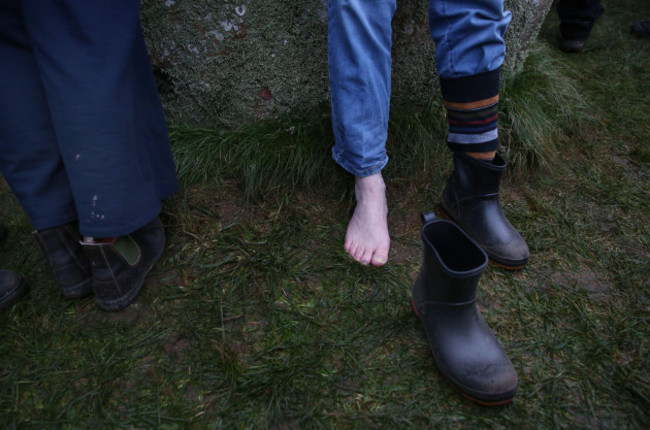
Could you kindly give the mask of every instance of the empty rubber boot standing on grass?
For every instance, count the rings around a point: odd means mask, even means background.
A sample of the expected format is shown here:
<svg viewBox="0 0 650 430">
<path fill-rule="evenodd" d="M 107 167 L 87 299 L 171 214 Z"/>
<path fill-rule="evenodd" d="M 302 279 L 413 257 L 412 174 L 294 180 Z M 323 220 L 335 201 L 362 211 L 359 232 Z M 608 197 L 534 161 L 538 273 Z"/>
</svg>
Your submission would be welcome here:
<svg viewBox="0 0 650 430">
<path fill-rule="evenodd" d="M 0 269 L 0 310 L 8 308 L 19 300 L 23 296 L 27 293 L 27 289 L 23 281 L 19 275 L 12 271 L 4 269 Z M 6 229 L 2 223 L 0 223 L 0 242 L 2 242 L 6 235 Z"/>
<path fill-rule="evenodd" d="M 460 152 L 454 152 L 454 170 L 449 179 L 442 195 L 442 206 L 447 216 L 465 230 L 465 232 L 483 248 L 492 261 L 508 269 L 518 269 L 525 266 L 529 258 L 529 251 L 525 242 L 517 230 L 512 226 L 503 213 L 499 200 L 499 187 L 502 173 L 505 171 L 507 163 L 500 155 L 496 154 L 493 160 L 480 160 Z"/>
<path fill-rule="evenodd" d="M 134 301 L 143 286 L 145 277 L 160 258 L 165 247 L 165 237 L 164 228 L 159 218 L 157 217 L 142 228 L 128 235 L 108 240 L 104 239 L 84 238 L 83 248 L 92 265 L 92 288 L 98 305 L 108 311 L 118 311 L 125 308 Z"/>
<path fill-rule="evenodd" d="M 57 227 L 35 231 L 33 235 L 50 266 L 57 284 L 63 296 L 71 299 L 82 298 L 92 293 L 90 263 L 81 246 L 81 237 L 78 231 L 70 224 Z"/>
<path fill-rule="evenodd" d="M 476 304 L 476 292 L 479 280 L 487 264 L 487 257 L 484 251 L 456 225 L 444 220 L 435 220 L 429 213 L 421 232 L 423 243 L 423 264 L 412 291 L 413 306 L 423 325 L 435 360 L 441 372 L 464 397 L 485 405 L 494 406 L 509 403 L 517 392 L 517 374 L 511 362 L 488 326 Z"/>
</svg>

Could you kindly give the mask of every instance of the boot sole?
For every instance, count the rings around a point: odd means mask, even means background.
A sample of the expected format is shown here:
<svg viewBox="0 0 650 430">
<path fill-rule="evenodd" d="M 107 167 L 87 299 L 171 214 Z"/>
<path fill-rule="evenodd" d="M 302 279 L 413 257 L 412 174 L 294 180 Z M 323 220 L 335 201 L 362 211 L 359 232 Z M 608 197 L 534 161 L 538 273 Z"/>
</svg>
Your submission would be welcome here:
<svg viewBox="0 0 650 430">
<path fill-rule="evenodd" d="M 494 400 L 490 400 L 479 398 L 470 394 L 465 391 L 457 384 L 443 372 L 439 371 L 439 373 L 443 375 L 445 379 L 451 387 L 463 397 L 471 401 L 484 406 L 494 407 L 506 405 L 512 402 L 516 394 L 516 391 L 510 396 L 504 399 Z M 414 311 L 419 320 L 423 324 L 422 320 L 417 309 L 413 300 L 411 302 Z M 428 341 L 428 335 L 427 338 Z"/>
<path fill-rule="evenodd" d="M 515 271 L 523 269 L 527 264 L 528 260 L 524 261 L 523 263 L 519 262 L 513 264 L 509 264 L 494 258 L 494 257 L 483 248 L 481 247 L 485 251 L 488 256 L 489 262 L 495 266 L 503 268 L 510 271 Z M 448 214 L 443 205 L 441 205 L 442 210 L 442 214 L 445 219 L 455 224 L 459 227 L 464 230 L 460 224 L 452 217 Z"/>
</svg>

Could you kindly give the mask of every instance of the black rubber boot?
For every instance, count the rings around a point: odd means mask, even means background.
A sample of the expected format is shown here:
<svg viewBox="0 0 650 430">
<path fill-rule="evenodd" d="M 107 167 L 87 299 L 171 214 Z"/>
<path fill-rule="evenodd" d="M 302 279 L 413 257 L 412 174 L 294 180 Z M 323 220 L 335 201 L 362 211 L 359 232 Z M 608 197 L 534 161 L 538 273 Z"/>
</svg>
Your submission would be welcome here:
<svg viewBox="0 0 650 430">
<path fill-rule="evenodd" d="M 20 276 L 10 270 L 0 269 L 0 310 L 8 308 L 17 302 L 20 298 L 26 294 L 28 290 Z"/>
<path fill-rule="evenodd" d="M 91 270 L 90 263 L 83 251 L 80 241 L 82 236 L 70 225 L 61 226 L 34 232 L 33 235 L 50 266 L 55 279 L 63 296 L 72 299 L 84 297 L 92 293 L 91 280 Z"/>
<path fill-rule="evenodd" d="M 83 243 L 83 248 L 92 265 L 92 287 L 98 305 L 108 311 L 118 311 L 125 308 L 134 301 L 143 286 L 145 277 L 161 257 L 165 243 L 165 235 L 163 225 L 157 217 L 140 229 L 124 238 L 132 241 L 137 253 L 130 262 L 116 247 L 115 244 L 105 243 Z"/>
<path fill-rule="evenodd" d="M 493 161 L 482 161 L 460 152 L 454 152 L 454 169 L 442 194 L 442 207 L 448 218 L 456 223 L 475 241 L 482 247 L 493 262 L 508 269 L 519 269 L 525 266 L 529 258 L 529 250 L 523 238 L 504 216 L 499 201 L 499 186 L 502 174 L 505 170 L 507 163 L 498 153 Z"/>
<path fill-rule="evenodd" d="M 21 277 L 13 271 L 2 269 L 0 269 L 0 310 L 8 308 L 17 302 L 21 297 L 25 295 L 28 291 Z M 7 230 L 4 225 L 0 222 L 0 242 L 4 241 L 7 235 Z"/>
<path fill-rule="evenodd" d="M 630 28 L 631 32 L 637 36 L 642 37 L 650 37 L 650 21 L 648 20 L 645 20 L 641 21 L 637 21 L 632 24 Z"/>
<path fill-rule="evenodd" d="M 447 221 L 431 219 L 431 213 L 421 231 L 423 243 L 423 263 L 412 292 L 413 306 L 423 325 L 435 360 L 441 372 L 464 397 L 484 405 L 495 406 L 509 403 L 517 392 L 517 375 L 514 367 L 488 326 L 476 304 L 476 291 L 479 279 L 487 265 L 488 260 L 484 251 L 456 225 Z"/>
</svg>

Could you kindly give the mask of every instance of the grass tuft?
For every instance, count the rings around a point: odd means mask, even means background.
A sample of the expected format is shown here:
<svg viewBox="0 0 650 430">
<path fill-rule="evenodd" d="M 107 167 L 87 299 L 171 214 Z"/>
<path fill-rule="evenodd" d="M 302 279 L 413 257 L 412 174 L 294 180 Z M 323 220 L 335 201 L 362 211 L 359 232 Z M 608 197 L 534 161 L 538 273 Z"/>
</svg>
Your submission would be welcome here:
<svg viewBox="0 0 650 430">
<path fill-rule="evenodd" d="M 228 177 L 237 179 L 243 187 L 246 197 L 254 200 L 274 190 L 287 187 L 291 190 L 316 186 L 337 177 L 335 166 L 331 164 L 330 151 L 333 140 L 329 115 L 314 113 L 312 116 L 246 124 L 234 129 L 203 129 L 172 126 L 170 132 L 179 178 L 189 184 Z"/>
<path fill-rule="evenodd" d="M 566 65 L 557 59 L 552 51 L 557 48 L 542 44 L 534 44 L 521 73 L 510 79 L 504 81 L 500 105 L 502 113 L 500 117 L 500 140 L 501 150 L 510 163 L 510 169 L 517 173 L 529 173 L 536 168 L 540 167 L 548 169 L 553 163 L 556 154 L 562 147 L 564 136 L 568 129 L 576 131 L 586 119 L 590 119 L 588 105 L 579 92 L 574 78 Z"/>
</svg>

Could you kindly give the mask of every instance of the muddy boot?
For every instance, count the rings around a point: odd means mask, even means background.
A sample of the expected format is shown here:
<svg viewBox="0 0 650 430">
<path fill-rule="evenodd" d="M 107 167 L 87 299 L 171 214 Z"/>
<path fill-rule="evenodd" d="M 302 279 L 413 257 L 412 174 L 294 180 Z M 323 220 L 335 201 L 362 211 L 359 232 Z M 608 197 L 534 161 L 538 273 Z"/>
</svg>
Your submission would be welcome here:
<svg viewBox="0 0 650 430">
<path fill-rule="evenodd" d="M 83 248 L 92 265 L 92 287 L 98 305 L 108 311 L 118 311 L 124 309 L 135 300 L 143 285 L 146 276 L 160 258 L 165 244 L 165 235 L 163 225 L 157 217 L 142 228 L 128 235 L 108 241 L 101 241 L 90 238 L 84 238 Z"/>
<path fill-rule="evenodd" d="M 84 297 L 92 293 L 90 263 L 83 252 L 80 242 L 82 237 L 71 224 L 33 232 L 33 235 L 49 264 L 57 284 L 64 297 L 72 299 Z"/>
<path fill-rule="evenodd" d="M 484 405 L 494 406 L 509 403 L 517 392 L 517 375 L 514 367 L 488 326 L 477 306 L 475 298 L 479 279 L 489 261 L 484 251 L 457 226 L 445 220 L 436 220 L 428 214 L 421 232 L 423 243 L 423 264 L 412 291 L 413 306 L 423 325 L 435 360 L 442 373 L 464 397 Z"/>
<path fill-rule="evenodd" d="M 476 159 L 464 153 L 454 152 L 454 169 L 442 194 L 442 207 L 448 217 L 462 228 L 478 245 L 484 249 L 490 259 L 495 263 L 508 269 L 518 269 L 524 267 L 528 261 L 529 255 L 528 247 L 519 233 L 510 223 L 503 214 L 499 201 L 499 186 L 502 173 L 506 168 L 506 161 L 497 154 L 493 161 L 485 161 Z"/>
</svg>

